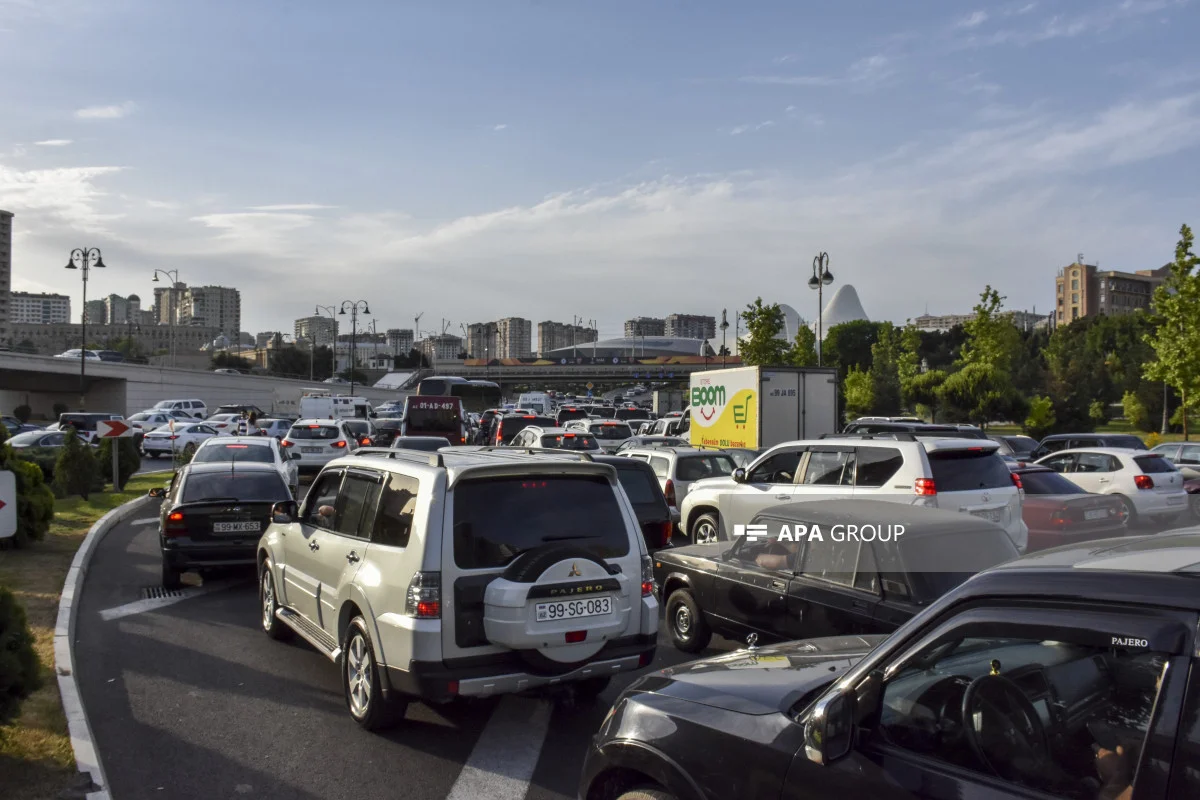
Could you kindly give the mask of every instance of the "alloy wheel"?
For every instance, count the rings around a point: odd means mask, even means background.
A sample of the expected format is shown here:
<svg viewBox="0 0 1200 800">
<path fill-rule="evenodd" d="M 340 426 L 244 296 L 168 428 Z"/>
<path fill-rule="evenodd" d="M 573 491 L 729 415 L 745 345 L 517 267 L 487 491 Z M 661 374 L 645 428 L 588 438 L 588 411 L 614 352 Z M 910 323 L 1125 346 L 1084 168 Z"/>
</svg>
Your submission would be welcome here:
<svg viewBox="0 0 1200 800">
<path fill-rule="evenodd" d="M 346 665 L 351 711 L 357 717 L 364 717 L 369 712 L 372 673 L 371 656 L 365 639 L 361 633 L 355 633 L 351 639 L 346 658 Z"/>
<path fill-rule="evenodd" d="M 681 604 L 675 609 L 674 620 L 675 628 L 682 638 L 687 638 L 690 633 L 692 625 L 691 615 L 689 610 L 686 605 Z"/>
<path fill-rule="evenodd" d="M 697 525 L 696 532 L 696 543 L 699 544 L 715 542 L 717 538 L 715 528 L 707 522 L 703 522 Z"/>
<path fill-rule="evenodd" d="M 265 630 L 269 630 L 274 622 L 275 612 L 275 600 L 274 595 L 273 582 L 269 568 L 264 567 L 261 584 L 262 606 L 262 624 Z"/>
</svg>

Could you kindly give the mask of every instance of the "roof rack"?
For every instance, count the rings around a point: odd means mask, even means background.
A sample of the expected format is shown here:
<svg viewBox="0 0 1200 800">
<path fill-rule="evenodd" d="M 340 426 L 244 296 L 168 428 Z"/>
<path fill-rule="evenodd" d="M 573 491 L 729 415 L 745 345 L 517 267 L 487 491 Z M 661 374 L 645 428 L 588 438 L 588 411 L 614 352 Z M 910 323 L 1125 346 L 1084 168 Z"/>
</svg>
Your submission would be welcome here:
<svg viewBox="0 0 1200 800">
<path fill-rule="evenodd" d="M 822 434 L 819 438 L 823 440 L 828 439 L 863 439 L 867 440 L 880 439 L 886 439 L 896 441 L 909 441 L 914 442 L 918 440 L 914 433 L 901 431 L 888 431 L 890 432 L 866 433 L 830 433 Z"/>
<path fill-rule="evenodd" d="M 582 461 L 590 462 L 594 461 L 589 453 L 578 451 L 573 451 L 557 448 L 518 447 L 506 446 L 483 446 L 471 452 L 486 453 L 522 453 L 528 455 L 553 454 L 557 455 L 576 456 Z"/>
<path fill-rule="evenodd" d="M 418 461 L 426 457 L 430 466 L 441 467 L 445 466 L 443 455 L 439 452 L 429 453 L 425 451 L 403 448 L 361 447 L 354 451 L 351 455 L 360 456 L 383 456 L 393 459 L 398 457 L 412 461 Z"/>
</svg>

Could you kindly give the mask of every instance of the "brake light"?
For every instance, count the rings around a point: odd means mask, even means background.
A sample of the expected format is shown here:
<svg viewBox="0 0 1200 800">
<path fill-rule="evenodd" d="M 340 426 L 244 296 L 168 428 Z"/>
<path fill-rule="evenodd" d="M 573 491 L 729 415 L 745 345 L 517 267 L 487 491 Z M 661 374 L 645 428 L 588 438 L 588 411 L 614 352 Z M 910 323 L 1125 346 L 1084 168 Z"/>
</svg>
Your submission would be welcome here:
<svg viewBox="0 0 1200 800">
<path fill-rule="evenodd" d="M 180 536 L 186 534 L 186 523 L 184 513 L 179 511 L 175 511 L 168 514 L 166 522 L 163 528 L 163 532 L 164 536 L 169 537 Z"/>
<path fill-rule="evenodd" d="M 521 483 L 521 488 L 547 488 L 547 482 L 543 480 L 544 481 L 526 481 Z"/>
<path fill-rule="evenodd" d="M 1020 476 L 1018 473 L 1012 472 L 1011 477 L 1014 484 L 1018 490 L 1023 490 L 1023 484 Z"/>
<path fill-rule="evenodd" d="M 667 479 L 664 491 L 668 505 L 673 506 L 677 506 L 675 488 L 672 480 Z"/>
<path fill-rule="evenodd" d="M 919 478 L 914 481 L 914 490 L 916 495 L 921 496 L 935 496 L 937 493 L 935 481 L 933 479 Z"/>
<path fill-rule="evenodd" d="M 587 632 L 585 629 L 580 631 L 571 631 L 565 633 L 565 641 L 567 644 L 580 643 L 586 641 Z"/>
<path fill-rule="evenodd" d="M 406 614 L 411 617 L 425 619 L 435 619 L 440 618 L 440 601 L 441 597 L 440 572 L 419 572 L 414 575 L 409 585 L 406 598 Z"/>
<path fill-rule="evenodd" d="M 169 435 L 167 438 L 170 440 L 176 440 L 181 437 L 178 436 L 180 435 Z"/>
<path fill-rule="evenodd" d="M 364 446 L 369 446 L 370 444 L 370 439 L 366 437 L 364 437 L 364 438 L 360 440 L 360 444 Z"/>
<path fill-rule="evenodd" d="M 572 433 L 567 433 L 563 435 L 563 438 L 575 438 L 576 434 Z"/>
<path fill-rule="evenodd" d="M 247 449 L 249 446 L 242 444 L 227 444 L 224 449 Z"/>
<path fill-rule="evenodd" d="M 316 430 L 320 428 L 320 426 L 318 425 L 310 425 L 306 427 L 310 430 Z"/>
<path fill-rule="evenodd" d="M 1070 524 L 1071 520 L 1068 514 L 1068 507 L 1064 506 L 1062 508 L 1054 511 L 1051 516 L 1051 523 L 1055 525 L 1063 525 Z"/>
<path fill-rule="evenodd" d="M 535 419 L 535 417 L 531 415 L 526 415 L 521 418 L 528 419 Z"/>
<path fill-rule="evenodd" d="M 654 590 L 654 578 L 653 563 L 649 555 L 644 554 L 641 558 L 642 571 L 641 578 L 641 592 L 643 597 L 647 597 L 652 595 Z"/>
<path fill-rule="evenodd" d="M 291 440 L 284 439 L 279 443 L 285 447 L 291 447 L 295 445 Z"/>
<path fill-rule="evenodd" d="M 339 440 L 331 443 L 334 448 L 345 448 L 347 445 L 345 440 Z"/>
<path fill-rule="evenodd" d="M 1154 485 L 1153 479 L 1149 475 L 1141 474 L 1135 476 L 1134 479 L 1136 487 L 1141 490 L 1153 489 Z"/>
</svg>

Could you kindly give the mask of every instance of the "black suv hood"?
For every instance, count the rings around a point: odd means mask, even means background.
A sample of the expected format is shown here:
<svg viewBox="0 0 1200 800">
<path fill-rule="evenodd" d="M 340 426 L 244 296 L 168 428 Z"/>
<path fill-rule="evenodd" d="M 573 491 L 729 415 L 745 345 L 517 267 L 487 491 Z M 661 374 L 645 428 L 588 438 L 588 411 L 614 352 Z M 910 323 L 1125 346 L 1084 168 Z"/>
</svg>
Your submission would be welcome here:
<svg viewBox="0 0 1200 800">
<path fill-rule="evenodd" d="M 807 695 L 839 677 L 884 639 L 885 635 L 814 638 L 750 650 L 744 649 L 662 670 L 651 674 L 631 685 L 630 691 L 647 691 L 738 713 L 759 715 L 786 711 Z"/>
</svg>

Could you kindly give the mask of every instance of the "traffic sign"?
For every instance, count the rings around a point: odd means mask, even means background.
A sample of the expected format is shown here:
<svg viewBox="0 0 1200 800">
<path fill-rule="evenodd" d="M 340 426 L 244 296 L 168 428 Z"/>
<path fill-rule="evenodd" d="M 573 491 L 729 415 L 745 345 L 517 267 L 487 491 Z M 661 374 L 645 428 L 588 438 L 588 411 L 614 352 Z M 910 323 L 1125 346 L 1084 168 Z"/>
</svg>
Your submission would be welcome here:
<svg viewBox="0 0 1200 800">
<path fill-rule="evenodd" d="M 17 525 L 17 506 L 16 485 L 14 473 L 10 471 L 0 471 L 0 539 L 8 538 L 15 536 Z"/>
<path fill-rule="evenodd" d="M 96 438 L 124 438 L 134 436 L 134 428 L 126 422 L 122 420 L 102 420 L 96 422 Z"/>
<path fill-rule="evenodd" d="M 586 388 L 590 391 L 594 388 L 594 384 L 590 382 L 586 384 Z"/>
</svg>

